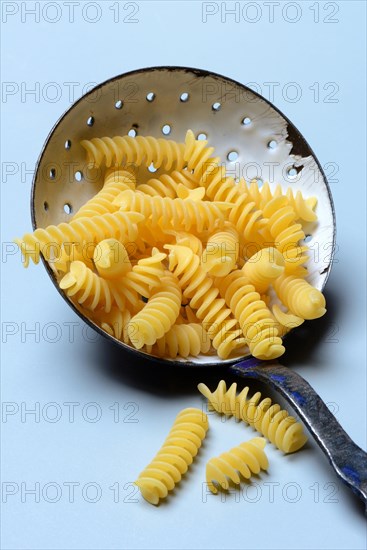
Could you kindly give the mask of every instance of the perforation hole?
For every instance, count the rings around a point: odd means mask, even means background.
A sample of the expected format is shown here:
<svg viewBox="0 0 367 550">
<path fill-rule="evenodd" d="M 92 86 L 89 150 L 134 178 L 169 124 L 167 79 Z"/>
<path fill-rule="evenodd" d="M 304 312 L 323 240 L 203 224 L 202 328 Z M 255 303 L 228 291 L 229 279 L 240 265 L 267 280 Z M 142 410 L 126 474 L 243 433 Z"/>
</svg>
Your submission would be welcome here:
<svg viewBox="0 0 367 550">
<path fill-rule="evenodd" d="M 231 162 L 235 162 L 238 159 L 239 155 L 237 151 L 231 150 L 227 155 L 227 160 Z"/>
<path fill-rule="evenodd" d="M 128 135 L 128 136 L 132 137 L 136 137 L 137 133 L 137 131 L 133 128 L 129 130 Z"/>
<path fill-rule="evenodd" d="M 203 133 L 200 133 L 197 135 L 197 139 L 200 140 L 206 140 L 207 138 L 207 134 Z"/>
<path fill-rule="evenodd" d="M 74 175 L 74 177 L 77 182 L 81 182 L 83 178 L 83 173 L 80 171 L 76 171 Z"/>
<path fill-rule="evenodd" d="M 46 200 L 43 204 L 44 210 L 46 213 L 49 209 L 49 205 L 47 201 Z"/>
<path fill-rule="evenodd" d="M 312 239 L 312 235 L 308 234 L 307 234 L 304 239 L 304 243 L 309 243 Z"/>
<path fill-rule="evenodd" d="M 256 179 L 255 177 L 255 180 L 259 188 L 264 184 L 262 183 L 264 183 L 262 178 L 261 177 L 257 177 Z"/>
<path fill-rule="evenodd" d="M 287 175 L 290 179 L 295 178 L 296 178 L 298 173 L 296 168 L 293 166 L 287 169 Z"/>
<path fill-rule="evenodd" d="M 65 203 L 63 207 L 64 212 L 69 215 L 72 213 L 72 207 L 70 203 Z"/>
<path fill-rule="evenodd" d="M 180 95 L 180 101 L 183 102 L 187 102 L 189 98 L 189 94 L 186 92 L 185 92 Z"/>
<path fill-rule="evenodd" d="M 49 178 L 52 180 L 54 180 L 56 176 L 56 170 L 55 168 L 51 168 L 49 172 Z"/>
<path fill-rule="evenodd" d="M 221 108 L 221 104 L 220 102 L 216 102 L 212 104 L 212 110 L 215 111 L 219 111 Z"/>
<path fill-rule="evenodd" d="M 169 124 L 165 124 L 162 128 L 161 130 L 164 135 L 169 135 L 171 132 L 171 126 Z"/>
<path fill-rule="evenodd" d="M 117 109 L 121 109 L 123 106 L 123 101 L 121 100 L 117 100 L 115 104 L 115 108 Z"/>
<path fill-rule="evenodd" d="M 154 92 L 149 92 L 146 96 L 146 100 L 150 102 L 153 102 L 156 96 Z"/>
<path fill-rule="evenodd" d="M 90 116 L 87 120 L 87 125 L 91 127 L 94 125 L 95 120 L 93 116 Z"/>
<path fill-rule="evenodd" d="M 272 150 L 274 150 L 277 146 L 278 145 L 276 141 L 274 140 L 272 140 L 268 142 L 267 147 Z"/>
<path fill-rule="evenodd" d="M 66 140 L 65 142 L 65 146 L 64 144 L 66 150 L 69 150 L 71 148 L 71 144 L 72 146 L 71 140 Z"/>
<path fill-rule="evenodd" d="M 154 166 L 153 162 L 148 168 L 148 171 L 152 173 L 156 172 L 157 170 L 158 169 Z"/>
<path fill-rule="evenodd" d="M 250 125 L 252 121 L 250 117 L 247 116 L 243 118 L 241 122 L 243 126 L 248 126 Z"/>
</svg>

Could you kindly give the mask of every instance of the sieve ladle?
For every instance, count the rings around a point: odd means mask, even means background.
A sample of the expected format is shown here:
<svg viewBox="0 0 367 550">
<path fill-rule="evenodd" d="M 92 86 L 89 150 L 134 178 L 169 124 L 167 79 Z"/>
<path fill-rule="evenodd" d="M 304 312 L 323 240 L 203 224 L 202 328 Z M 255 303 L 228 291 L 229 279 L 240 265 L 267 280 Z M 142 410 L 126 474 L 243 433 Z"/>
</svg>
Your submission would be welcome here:
<svg viewBox="0 0 367 550">
<path fill-rule="evenodd" d="M 69 220 L 71 215 L 101 188 L 102 180 L 87 170 L 84 151 L 80 145 L 81 140 L 96 137 L 120 135 L 149 135 L 183 141 L 187 129 L 191 128 L 198 137 L 207 138 L 219 157 L 226 162 L 227 171 L 238 178 L 243 176 L 247 181 L 256 178 L 260 186 L 266 180 L 273 186 L 277 183 L 301 191 L 307 196 L 318 196 L 318 225 L 309 224 L 305 229 L 312 253 L 309 264 L 309 282 L 322 291 L 325 285 L 331 266 L 335 243 L 335 218 L 331 194 L 324 172 L 309 145 L 293 124 L 271 103 L 247 87 L 229 78 L 207 71 L 183 67 L 153 67 L 123 74 L 98 85 L 73 104 L 54 126 L 46 140 L 37 163 L 32 189 L 31 206 L 33 228 L 43 227 Z M 280 365 L 262 363 L 250 357 L 237 357 L 220 362 L 216 357 L 202 357 L 189 360 L 162 360 L 178 367 L 208 366 L 221 364 L 242 377 L 261 380 L 282 394 L 301 418 L 339 476 L 367 505 L 367 455 L 347 435 L 320 397 L 300 375 Z M 151 356 L 135 350 L 107 334 L 79 311 L 59 288 L 53 272 L 45 261 L 46 269 L 62 296 L 80 317 L 97 331 L 134 355 L 151 360 Z M 139 175 L 140 184 L 152 176 L 149 169 Z"/>
</svg>

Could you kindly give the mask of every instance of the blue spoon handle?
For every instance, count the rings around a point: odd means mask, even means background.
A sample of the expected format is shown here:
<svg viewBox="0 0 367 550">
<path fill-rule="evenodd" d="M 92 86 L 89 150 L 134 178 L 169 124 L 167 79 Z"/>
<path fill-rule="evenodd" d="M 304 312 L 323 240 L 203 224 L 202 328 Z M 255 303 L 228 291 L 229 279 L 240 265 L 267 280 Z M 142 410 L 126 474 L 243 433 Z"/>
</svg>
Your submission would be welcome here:
<svg viewBox="0 0 367 550">
<path fill-rule="evenodd" d="M 307 381 L 294 371 L 280 365 L 263 363 L 256 360 L 246 360 L 230 367 L 231 371 L 243 377 L 256 379 L 269 385 L 281 394 L 286 399 L 302 420 L 326 456 L 339 477 L 351 488 L 353 492 L 362 499 L 367 510 L 367 453 L 355 444 L 337 421 L 324 402 Z"/>
</svg>

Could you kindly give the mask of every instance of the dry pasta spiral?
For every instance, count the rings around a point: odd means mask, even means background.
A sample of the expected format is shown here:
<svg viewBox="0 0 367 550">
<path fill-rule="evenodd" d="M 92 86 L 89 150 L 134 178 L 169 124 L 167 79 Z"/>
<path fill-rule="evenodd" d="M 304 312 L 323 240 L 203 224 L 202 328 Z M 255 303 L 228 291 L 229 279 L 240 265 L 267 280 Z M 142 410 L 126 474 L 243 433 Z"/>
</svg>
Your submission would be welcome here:
<svg viewBox="0 0 367 550">
<path fill-rule="evenodd" d="M 158 339 L 154 346 L 147 346 L 146 351 L 160 357 L 167 357 L 174 358 L 178 356 L 185 358 L 189 356 L 197 356 L 201 353 L 206 353 L 210 350 L 211 344 L 209 337 L 202 325 L 198 323 L 188 323 L 184 324 L 184 319 L 181 324 L 175 324 L 163 337 Z"/>
<path fill-rule="evenodd" d="M 130 272 L 118 279 L 110 282 L 110 287 L 114 289 L 117 295 L 123 297 L 134 311 L 140 311 L 141 307 L 141 297 L 148 299 L 151 293 L 151 289 L 156 287 L 161 284 L 161 280 L 164 274 L 164 268 L 161 262 L 166 258 L 166 254 L 160 253 L 157 249 L 153 249 L 151 256 L 140 259 Z"/>
<path fill-rule="evenodd" d="M 246 387 L 237 395 L 237 384 L 233 383 L 227 391 L 226 382 L 222 379 L 213 393 L 205 384 L 200 383 L 198 386 L 199 391 L 207 398 L 211 408 L 216 411 L 227 416 L 233 416 L 239 420 L 243 421 L 251 426 L 264 436 L 279 449 L 285 453 L 291 453 L 300 449 L 306 443 L 307 438 L 303 431 L 302 424 L 293 417 L 289 415 L 288 411 L 281 409 L 280 405 L 272 403 L 271 399 L 267 397 L 261 400 L 261 393 L 257 392 L 250 398 L 248 398 L 249 387 Z"/>
<path fill-rule="evenodd" d="M 283 254 L 286 264 L 286 272 L 288 273 L 307 262 L 308 258 L 306 253 L 307 247 L 302 247 L 298 246 L 299 241 L 305 238 L 305 234 L 302 228 L 301 224 L 295 223 L 296 215 L 292 207 L 289 205 L 287 197 L 282 196 L 273 199 L 264 206 L 263 213 L 264 217 L 268 219 L 267 227 L 274 241 L 274 246 Z"/>
<path fill-rule="evenodd" d="M 179 171 L 175 170 L 169 174 L 164 174 L 156 178 L 149 179 L 146 184 L 142 184 L 138 185 L 137 190 L 145 193 L 151 196 L 156 196 L 167 197 L 173 199 L 178 196 L 178 188 L 180 184 L 186 186 L 189 190 L 198 187 L 198 182 L 190 172 L 186 170 Z"/>
<path fill-rule="evenodd" d="M 160 499 L 164 498 L 168 495 L 168 491 L 172 490 L 182 477 L 187 471 L 198 451 L 205 437 L 209 426 L 207 415 L 198 409 L 192 408 L 188 408 L 181 411 L 177 416 L 171 430 L 161 448 L 152 461 L 140 474 L 135 483 L 139 488 L 142 495 L 148 502 L 157 505 Z"/>
<path fill-rule="evenodd" d="M 94 250 L 94 264 L 100 276 L 104 277 L 106 279 L 115 279 L 122 276 L 132 270 L 132 268 L 128 253 L 126 249 L 122 243 L 116 239 L 112 238 L 108 239 L 104 239 L 97 244 Z"/>
<path fill-rule="evenodd" d="M 165 197 L 163 198 L 159 196 L 151 197 L 142 193 L 135 193 L 132 191 L 124 191 L 115 199 L 115 203 L 124 211 L 135 211 L 143 214 L 145 218 L 150 218 L 152 225 L 158 225 L 159 222 L 164 228 L 168 226 L 177 229 L 183 229 L 187 231 L 193 227 L 197 228 L 198 231 L 208 230 L 212 230 L 218 221 L 224 221 L 224 216 L 223 212 L 230 206 L 226 203 L 213 203 L 205 201 L 195 201 L 188 199 L 172 199 Z"/>
<path fill-rule="evenodd" d="M 196 254 L 201 256 L 203 247 L 202 242 L 197 236 L 192 233 L 182 231 L 168 230 L 166 232 L 167 235 L 172 235 L 175 239 L 176 243 L 182 246 L 186 246 L 192 250 Z"/>
<path fill-rule="evenodd" d="M 262 249 L 248 260 L 242 269 L 244 275 L 248 278 L 249 282 L 255 286 L 256 290 L 260 293 L 264 293 L 275 279 L 283 274 L 284 270 L 284 259 L 281 253 L 276 249 L 272 247 Z"/>
<path fill-rule="evenodd" d="M 49 264 L 53 271 L 58 275 L 68 272 L 71 262 L 77 260 L 82 261 L 89 267 L 93 269 L 93 255 L 95 247 L 94 243 L 86 243 L 82 246 L 76 243 L 62 243 L 57 251 L 57 255 L 54 257 L 49 259 Z"/>
<path fill-rule="evenodd" d="M 123 342 L 129 344 L 129 340 L 127 332 L 127 325 L 131 318 L 131 312 L 127 309 L 121 309 L 113 305 L 111 309 L 108 313 L 103 309 L 97 309 L 92 312 L 88 312 L 93 322 L 110 335 Z"/>
<path fill-rule="evenodd" d="M 131 342 L 135 348 L 140 349 L 145 345 L 153 345 L 158 339 L 163 337 L 171 328 L 174 324 L 180 312 L 182 293 L 178 283 L 171 274 L 162 278 L 161 284 L 153 289 L 149 298 L 142 310 L 132 317 L 128 325 L 128 332 Z"/>
<path fill-rule="evenodd" d="M 70 271 L 64 275 L 59 284 L 60 288 L 66 291 L 68 296 L 86 308 L 93 311 L 98 307 L 104 307 L 105 311 L 109 312 L 113 303 L 115 303 L 115 295 L 113 291 L 110 287 L 107 281 L 97 275 L 81 261 L 73 261 L 70 265 Z"/>
<path fill-rule="evenodd" d="M 322 293 L 304 280 L 290 276 L 283 275 L 274 281 L 274 288 L 278 296 L 284 305 L 295 315 L 307 320 L 315 319 L 324 315 L 326 311 L 325 306 L 325 299 Z"/>
<path fill-rule="evenodd" d="M 83 217 L 89 217 L 107 213 L 115 212 L 118 208 L 113 202 L 114 198 L 123 191 L 129 189 L 135 190 L 135 179 L 132 173 L 126 170 L 112 170 L 105 178 L 104 184 L 101 190 L 97 194 L 84 204 L 72 218 L 74 220 Z"/>
<path fill-rule="evenodd" d="M 304 198 L 300 190 L 295 192 L 289 187 L 284 195 L 282 188 L 279 184 L 275 187 L 274 193 L 272 192 L 268 183 L 266 183 L 259 189 L 257 182 L 254 179 L 249 186 L 243 181 L 243 187 L 250 196 L 252 200 L 256 203 L 257 208 L 262 209 L 274 198 L 287 196 L 288 203 L 292 208 L 297 219 L 306 222 L 314 222 L 317 218 L 314 209 L 317 203 L 317 199 L 314 197 Z"/>
<path fill-rule="evenodd" d="M 184 152 L 184 159 L 187 163 L 187 168 L 193 171 L 194 176 L 200 180 L 202 176 L 207 167 L 207 164 L 215 148 L 207 147 L 207 140 L 195 140 L 195 136 L 191 130 L 188 130 L 186 134 Z"/>
<path fill-rule="evenodd" d="M 273 315 L 277 322 L 276 328 L 277 328 L 279 337 L 282 337 L 286 334 L 291 330 L 301 325 L 304 321 L 304 319 L 289 312 L 284 312 L 277 303 L 273 305 L 272 310 Z"/>
<path fill-rule="evenodd" d="M 81 141 L 82 147 L 86 150 L 88 165 L 93 168 L 97 168 L 104 164 L 106 167 L 115 166 L 120 166 L 123 164 L 135 164 L 139 165 L 143 164 L 148 167 L 152 164 L 157 168 L 162 167 L 167 170 L 169 170 L 174 167 L 179 170 L 183 169 L 184 161 L 183 155 L 184 151 L 184 144 L 180 144 L 173 141 L 160 138 L 138 136 L 134 137 L 126 136 L 116 136 L 112 138 L 108 137 L 96 138 Z"/>
<path fill-rule="evenodd" d="M 237 320 L 233 318 L 231 311 L 226 307 L 224 299 L 218 299 L 219 290 L 213 286 L 213 280 L 207 276 L 205 271 L 200 264 L 200 259 L 189 248 L 177 245 L 166 245 L 165 248 L 170 250 L 169 259 L 169 268 L 178 279 L 183 290 L 183 296 L 190 300 L 189 304 L 191 308 L 195 310 L 197 317 L 201 320 L 211 339 L 214 347 L 221 358 L 227 358 L 231 351 L 243 345 L 244 341 L 241 330 L 239 329 Z"/>
<path fill-rule="evenodd" d="M 246 194 L 243 194 L 237 199 L 229 213 L 228 220 L 233 224 L 240 235 L 242 237 L 248 242 L 261 244 L 262 242 L 261 234 L 259 233 L 266 223 L 262 218 L 262 211 L 255 209 L 255 203 L 251 202 L 248 202 L 248 198 Z"/>
<path fill-rule="evenodd" d="M 18 244 L 21 250 L 24 260 L 24 266 L 28 267 L 30 258 L 36 265 L 39 261 L 41 252 L 47 261 L 52 260 L 54 248 L 59 249 L 63 243 L 76 243 L 81 245 L 95 241 L 99 241 L 109 237 L 116 237 L 123 243 L 134 241 L 137 237 L 138 233 L 137 224 L 145 218 L 137 212 L 120 212 L 108 213 L 95 217 L 78 219 L 69 223 L 62 223 L 56 226 L 51 225 L 44 229 L 40 228 L 31 233 L 25 234 L 22 239 L 16 239 L 14 242 Z"/>
<path fill-rule="evenodd" d="M 274 359 L 280 356 L 284 353 L 285 349 L 275 327 L 276 323 L 271 313 L 256 291 L 253 285 L 249 284 L 248 280 L 240 270 L 236 270 L 223 278 L 215 280 L 221 295 L 239 323 L 251 353 L 255 357 L 261 359 Z"/>
<path fill-rule="evenodd" d="M 291 188 L 287 188 L 286 195 L 290 204 L 294 209 L 299 219 L 303 221 L 309 222 L 313 222 L 317 220 L 317 216 L 314 210 L 317 204 L 317 200 L 316 197 L 310 197 L 306 199 L 302 196 L 302 192 L 298 190 L 295 195 Z M 279 185 L 277 189 L 282 189 Z"/>
<path fill-rule="evenodd" d="M 206 272 L 215 277 L 224 276 L 234 269 L 239 255 L 239 236 L 235 228 L 228 223 L 223 229 L 217 231 L 209 237 L 205 250 L 202 255 L 201 262 L 203 267 Z"/>
<path fill-rule="evenodd" d="M 260 437 L 256 437 L 233 448 L 231 450 L 209 460 L 206 466 L 206 478 L 207 486 L 213 494 L 217 494 L 218 490 L 214 482 L 223 490 L 229 490 L 229 479 L 236 485 L 240 485 L 241 480 L 240 474 L 244 479 L 249 479 L 253 474 L 257 474 L 262 470 L 267 470 L 268 466 L 268 459 L 263 449 L 266 444 L 266 440 Z"/>
</svg>

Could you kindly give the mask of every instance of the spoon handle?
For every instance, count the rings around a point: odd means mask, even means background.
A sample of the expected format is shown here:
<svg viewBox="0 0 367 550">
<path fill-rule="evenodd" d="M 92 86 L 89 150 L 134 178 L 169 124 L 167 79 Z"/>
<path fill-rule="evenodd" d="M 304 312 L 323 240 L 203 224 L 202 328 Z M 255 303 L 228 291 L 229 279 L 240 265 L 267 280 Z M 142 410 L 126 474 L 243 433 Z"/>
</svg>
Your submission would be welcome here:
<svg viewBox="0 0 367 550">
<path fill-rule="evenodd" d="M 294 371 L 280 365 L 263 363 L 255 360 L 250 362 L 248 360 L 229 367 L 233 372 L 243 377 L 257 379 L 269 385 L 281 394 L 289 403 L 307 427 L 318 444 L 326 455 L 329 461 L 339 477 L 351 488 L 353 492 L 361 498 L 367 509 L 367 453 L 357 446 L 343 429 L 324 402 L 307 381 Z"/>
</svg>

